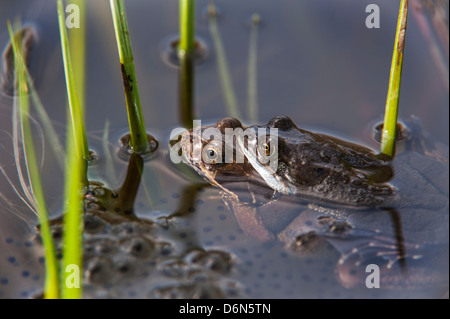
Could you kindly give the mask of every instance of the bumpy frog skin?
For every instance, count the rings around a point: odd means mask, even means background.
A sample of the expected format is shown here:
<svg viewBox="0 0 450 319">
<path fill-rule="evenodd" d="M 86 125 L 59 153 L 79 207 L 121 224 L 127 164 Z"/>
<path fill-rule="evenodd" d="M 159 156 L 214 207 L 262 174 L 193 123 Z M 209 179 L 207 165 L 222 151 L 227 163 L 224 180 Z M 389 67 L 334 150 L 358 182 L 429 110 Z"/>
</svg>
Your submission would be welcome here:
<svg viewBox="0 0 450 319">
<path fill-rule="evenodd" d="M 381 159 L 370 149 L 325 135 L 310 132 L 299 128 L 287 117 L 274 117 L 266 126 L 249 126 L 255 130 L 263 128 L 269 129 L 274 128 L 278 129 L 278 148 L 269 156 L 278 156 L 278 163 L 276 171 L 272 169 L 267 165 L 258 160 L 262 151 L 259 142 L 257 150 L 258 154 L 247 150 L 242 143 L 235 143 L 232 148 L 235 155 L 237 149 L 242 151 L 246 154 L 244 163 L 219 163 L 211 164 L 202 160 L 194 161 L 192 156 L 186 156 L 190 165 L 196 169 L 198 173 L 214 185 L 225 188 L 224 184 L 244 180 L 270 187 L 271 189 L 284 195 L 302 196 L 346 205 L 359 206 L 379 206 L 392 201 L 395 196 L 395 189 L 384 182 L 392 177 L 391 163 L 385 159 Z M 246 128 L 236 119 L 227 118 L 219 121 L 216 125 L 202 128 L 199 132 L 213 126 L 218 129 L 224 134 L 226 128 Z M 192 155 L 194 150 L 192 146 L 195 132 L 191 130 L 184 133 L 181 141 L 183 153 Z M 205 140 L 198 136 L 201 140 L 202 149 L 209 144 L 211 140 Z M 222 150 L 226 150 L 224 137 L 222 143 Z"/>
</svg>

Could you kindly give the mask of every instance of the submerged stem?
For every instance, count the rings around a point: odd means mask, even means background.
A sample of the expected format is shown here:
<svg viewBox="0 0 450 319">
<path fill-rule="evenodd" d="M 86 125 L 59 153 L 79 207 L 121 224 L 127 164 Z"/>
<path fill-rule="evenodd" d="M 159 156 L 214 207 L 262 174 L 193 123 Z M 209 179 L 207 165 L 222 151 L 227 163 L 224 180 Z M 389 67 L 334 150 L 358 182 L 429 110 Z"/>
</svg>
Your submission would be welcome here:
<svg viewBox="0 0 450 319">
<path fill-rule="evenodd" d="M 179 114 L 181 123 L 187 128 L 192 128 L 193 124 L 194 114 L 193 116 L 194 92 L 194 62 L 193 55 L 189 54 L 184 54 L 179 56 L 180 65 L 179 72 Z"/>
</svg>

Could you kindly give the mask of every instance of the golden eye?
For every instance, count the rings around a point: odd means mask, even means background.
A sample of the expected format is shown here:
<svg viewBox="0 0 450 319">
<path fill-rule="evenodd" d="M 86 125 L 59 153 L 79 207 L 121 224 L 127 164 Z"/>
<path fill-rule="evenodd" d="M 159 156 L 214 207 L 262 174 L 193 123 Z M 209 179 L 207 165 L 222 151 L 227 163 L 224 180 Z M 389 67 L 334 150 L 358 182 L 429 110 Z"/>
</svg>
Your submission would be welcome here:
<svg viewBox="0 0 450 319">
<path fill-rule="evenodd" d="M 269 156 L 270 154 L 270 145 L 267 143 L 262 143 L 261 148 L 262 153 L 266 156 Z"/>
<path fill-rule="evenodd" d="M 222 159 L 221 157 L 222 154 L 220 149 L 216 146 L 213 146 L 209 145 L 203 149 L 203 161 L 210 164 L 214 164 L 221 163 Z"/>
<path fill-rule="evenodd" d="M 276 151 L 276 143 L 271 143 L 271 138 L 266 139 L 268 140 L 263 140 L 259 145 L 259 153 L 263 156 L 268 157 L 273 155 Z"/>
</svg>

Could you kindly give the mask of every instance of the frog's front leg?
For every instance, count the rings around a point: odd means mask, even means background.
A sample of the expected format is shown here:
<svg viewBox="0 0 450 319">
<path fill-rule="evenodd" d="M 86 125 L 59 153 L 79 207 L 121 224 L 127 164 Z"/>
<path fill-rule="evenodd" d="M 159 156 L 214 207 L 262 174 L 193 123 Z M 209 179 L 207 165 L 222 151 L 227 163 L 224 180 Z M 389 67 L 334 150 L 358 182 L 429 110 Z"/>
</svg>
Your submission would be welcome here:
<svg viewBox="0 0 450 319">
<path fill-rule="evenodd" d="M 272 232 L 266 227 L 260 214 L 257 207 L 244 202 L 240 202 L 240 201 L 234 198 L 229 197 L 223 200 L 228 207 L 231 212 L 233 212 L 240 227 L 246 234 L 259 241 L 264 242 L 272 240 L 275 238 Z"/>
</svg>

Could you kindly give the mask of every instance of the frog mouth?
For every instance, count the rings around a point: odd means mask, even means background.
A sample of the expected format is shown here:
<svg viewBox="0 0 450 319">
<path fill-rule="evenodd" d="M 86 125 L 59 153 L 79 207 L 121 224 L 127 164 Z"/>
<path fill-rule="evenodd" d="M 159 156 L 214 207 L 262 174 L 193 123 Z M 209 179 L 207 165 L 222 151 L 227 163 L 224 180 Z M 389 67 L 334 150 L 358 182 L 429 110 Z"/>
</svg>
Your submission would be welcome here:
<svg viewBox="0 0 450 319">
<path fill-rule="evenodd" d="M 202 169 L 201 165 L 198 164 L 200 163 L 195 163 L 194 169 L 198 171 L 200 174 L 202 176 L 209 181 L 212 185 L 217 187 L 219 188 L 231 196 L 237 199 L 238 199 L 238 196 L 233 192 L 229 190 L 224 187 L 219 183 L 216 180 L 216 172 L 211 172 L 205 169 Z"/>
</svg>

